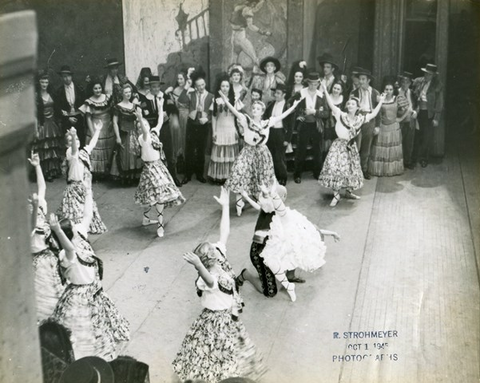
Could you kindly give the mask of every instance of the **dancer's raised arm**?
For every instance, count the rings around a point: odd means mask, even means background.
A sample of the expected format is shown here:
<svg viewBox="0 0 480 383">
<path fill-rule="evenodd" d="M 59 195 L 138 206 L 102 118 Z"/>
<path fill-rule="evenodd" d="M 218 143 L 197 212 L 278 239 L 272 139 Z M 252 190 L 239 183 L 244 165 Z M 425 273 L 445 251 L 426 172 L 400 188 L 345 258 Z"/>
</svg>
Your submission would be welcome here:
<svg viewBox="0 0 480 383">
<path fill-rule="evenodd" d="M 183 255 L 184 260 L 189 263 L 193 265 L 196 269 L 199 275 L 205 282 L 208 287 L 211 288 L 214 286 L 214 279 L 210 273 L 202 263 L 200 259 L 196 254 L 191 252 L 188 252 Z"/>
<path fill-rule="evenodd" d="M 241 113 L 232 105 L 230 103 L 227 96 L 221 91 L 218 92 L 222 99 L 225 103 L 228 108 L 238 119 L 246 121 L 246 116 Z"/>
<path fill-rule="evenodd" d="M 270 118 L 270 121 L 268 127 L 272 127 L 273 126 L 277 123 L 282 120 L 294 111 L 297 106 L 302 100 L 303 99 L 299 99 L 294 101 L 292 106 L 279 116 L 273 117 Z"/>
<path fill-rule="evenodd" d="M 75 258 L 75 247 L 72 243 L 68 238 L 60 226 L 58 220 L 57 216 L 53 213 L 51 213 L 49 219 L 49 224 L 51 229 L 55 234 L 59 241 L 61 246 L 65 252 L 67 259 L 71 261 Z"/>
<path fill-rule="evenodd" d="M 377 105 L 373 111 L 365 116 L 367 122 L 375 118 L 379 112 L 384 101 L 386 96 L 385 93 L 382 93 L 378 98 L 379 101 Z"/>
<path fill-rule="evenodd" d="M 326 87 L 325 82 L 322 81 L 321 86 L 323 92 L 324 92 L 327 102 L 328 105 L 331 110 L 333 115 L 337 115 L 342 111 L 335 105 L 334 105 L 333 101 Z"/>
<path fill-rule="evenodd" d="M 90 153 L 96 147 L 99 137 L 101 131 L 103 126 L 103 122 L 101 120 L 97 120 L 93 122 L 94 129 L 94 133 L 88 145 L 85 146 L 86 150 Z"/>
<path fill-rule="evenodd" d="M 230 227 L 229 204 L 229 191 L 222 186 L 221 189 L 220 197 L 214 196 L 215 200 L 222 206 L 222 215 L 220 225 L 220 238 L 219 242 L 223 243 L 225 245 L 227 243 L 230 231 Z"/>
<path fill-rule="evenodd" d="M 43 200 L 45 199 L 46 189 L 46 185 L 43 173 L 41 168 L 40 163 L 39 155 L 35 153 L 34 154 L 32 150 L 31 156 L 32 157 L 28 159 L 30 163 L 35 169 L 36 176 L 37 182 L 37 194 L 38 200 Z"/>
</svg>

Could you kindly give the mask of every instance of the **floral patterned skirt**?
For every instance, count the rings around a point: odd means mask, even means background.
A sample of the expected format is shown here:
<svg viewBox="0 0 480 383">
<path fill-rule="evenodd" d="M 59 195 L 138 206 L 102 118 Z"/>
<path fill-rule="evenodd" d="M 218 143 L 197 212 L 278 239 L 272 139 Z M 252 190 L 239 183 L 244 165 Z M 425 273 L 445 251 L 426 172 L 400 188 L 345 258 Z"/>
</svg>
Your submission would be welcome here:
<svg viewBox="0 0 480 383">
<path fill-rule="evenodd" d="M 160 159 L 156 161 L 145 162 L 137 189 L 135 193 L 135 203 L 145 206 L 152 206 L 156 204 L 163 204 L 166 206 L 180 205 L 186 201 L 182 194 L 176 186 L 168 170 Z"/>
<path fill-rule="evenodd" d="M 230 176 L 225 183 L 224 187 L 235 193 L 239 193 L 245 191 L 250 195 L 256 196 L 261 192 L 260 187 L 262 184 L 269 188 L 273 186 L 275 179 L 274 167 L 271 153 L 266 145 L 261 145 L 253 146 L 245 144 L 245 145 L 236 159 L 233 165 Z"/>
<path fill-rule="evenodd" d="M 71 339 L 75 360 L 87 356 L 97 356 L 109 361 L 115 359 L 117 343 L 130 340 L 130 326 L 128 322 L 118 311 L 115 305 L 103 290 L 98 283 L 83 285 L 69 285 L 60 299 L 51 318 L 71 331 Z"/>
<path fill-rule="evenodd" d="M 241 321 L 233 321 L 230 310 L 213 311 L 205 308 L 199 317 L 195 320 L 183 341 L 181 348 L 173 362 L 173 369 L 182 380 L 191 379 L 202 379 L 209 383 L 214 383 L 230 377 L 247 377 L 254 380 L 258 379 L 265 371 L 261 358 Z"/>
<path fill-rule="evenodd" d="M 76 182 L 72 182 L 68 184 L 64 192 L 62 202 L 57 212 L 62 218 L 67 218 L 71 220 L 76 224 L 80 223 L 82 221 L 84 213 L 84 207 L 86 195 L 86 188 L 83 182 L 78 181 Z M 95 201 L 93 201 L 93 218 L 89 228 L 89 233 L 96 234 L 105 233 L 107 229 L 101 218 Z"/>
<path fill-rule="evenodd" d="M 36 303 L 37 315 L 37 321 L 40 322 L 49 318 L 52 314 L 65 288 L 62 282 L 60 274 L 59 261 L 58 259 L 50 249 L 46 249 L 34 254 L 33 255 L 33 265 Z"/>
<path fill-rule="evenodd" d="M 343 188 L 354 190 L 360 189 L 363 185 L 363 177 L 358 150 L 355 144 L 349 147 L 348 146 L 348 140 L 338 138 L 332 143 L 324 163 L 323 168 L 319 177 L 319 183 L 323 186 L 337 191 Z"/>
</svg>

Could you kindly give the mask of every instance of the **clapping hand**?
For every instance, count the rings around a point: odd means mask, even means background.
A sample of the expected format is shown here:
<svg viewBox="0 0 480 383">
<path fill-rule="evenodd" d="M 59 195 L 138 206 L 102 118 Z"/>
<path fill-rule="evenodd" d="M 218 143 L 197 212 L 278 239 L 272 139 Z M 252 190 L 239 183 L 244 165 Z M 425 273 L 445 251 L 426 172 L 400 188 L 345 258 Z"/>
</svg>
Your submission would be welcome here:
<svg viewBox="0 0 480 383">
<path fill-rule="evenodd" d="M 221 188 L 220 197 L 214 196 L 214 198 L 222 207 L 229 206 L 229 190 L 227 189 L 222 186 Z"/>
</svg>

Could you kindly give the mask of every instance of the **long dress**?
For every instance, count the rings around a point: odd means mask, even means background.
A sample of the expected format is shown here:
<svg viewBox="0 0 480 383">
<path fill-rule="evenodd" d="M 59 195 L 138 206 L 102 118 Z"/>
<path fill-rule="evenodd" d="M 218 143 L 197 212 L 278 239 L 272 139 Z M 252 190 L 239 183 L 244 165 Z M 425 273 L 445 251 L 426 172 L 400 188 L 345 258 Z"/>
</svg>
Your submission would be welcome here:
<svg viewBox="0 0 480 383">
<path fill-rule="evenodd" d="M 233 164 L 230 176 L 223 186 L 234 193 L 240 193 L 243 191 L 250 195 L 256 196 L 260 193 L 262 184 L 268 188 L 272 187 L 276 180 L 275 176 L 272 156 L 266 144 L 268 140 L 269 130 L 268 125 L 270 120 L 263 120 L 259 123 L 254 122 L 249 116 L 245 115 L 247 119 L 238 122 L 243 125 L 245 144 L 240 153 Z"/>
<path fill-rule="evenodd" d="M 369 160 L 369 173 L 374 176 L 394 176 L 403 174 L 404 170 L 403 161 L 402 138 L 401 129 L 399 124 L 396 120 L 399 107 L 395 96 L 392 102 L 383 102 L 380 112 L 381 116 L 380 131 L 373 143 Z"/>
<path fill-rule="evenodd" d="M 59 259 L 47 245 L 46 240 L 50 234 L 50 228 L 46 220 L 47 205 L 45 200 L 41 200 L 39 203 L 36 226 L 31 235 L 31 247 L 33 258 L 33 266 L 37 319 L 38 323 L 48 319 L 52 314 L 65 288 L 61 277 Z"/>
<path fill-rule="evenodd" d="M 143 164 L 140 157 L 140 150 L 137 139 L 138 139 L 136 126 L 135 105 L 130 108 L 126 108 L 119 104 L 114 106 L 114 113 L 118 118 L 119 132 L 122 144 L 116 146 L 114 158 L 112 165 L 111 175 L 120 179 L 133 181 L 134 180 L 139 180 Z"/>
<path fill-rule="evenodd" d="M 178 111 L 179 127 L 178 132 L 178 136 L 176 141 L 178 146 L 175 146 L 175 149 L 178 156 L 182 155 L 185 159 L 186 133 L 186 128 L 188 120 L 190 98 L 186 89 L 183 89 L 180 94 L 172 92 Z"/>
<path fill-rule="evenodd" d="M 239 153 L 239 145 L 238 134 L 235 125 L 235 117 L 227 108 L 222 99 L 217 99 L 218 109 L 217 116 L 215 116 L 215 133 L 208 172 L 208 176 L 215 180 L 220 181 L 228 179 L 231 173 L 231 169 L 235 160 Z"/>
<path fill-rule="evenodd" d="M 87 99 L 84 104 L 78 109 L 84 114 L 91 115 L 93 125 L 97 121 L 101 121 L 103 124 L 97 143 L 91 154 L 92 174 L 109 175 L 112 162 L 113 152 L 115 145 L 115 134 L 113 128 L 111 111 L 112 105 L 112 99 L 109 95 L 105 95 L 104 101 L 96 101 L 91 98 Z M 86 135 L 87 143 L 91 140 L 92 137 L 89 128 Z"/>
<path fill-rule="evenodd" d="M 358 149 L 356 145 L 352 140 L 360 133 L 362 124 L 367 122 L 367 117 L 360 114 L 356 115 L 353 121 L 350 120 L 347 113 L 339 111 L 335 116 L 336 120 L 335 130 L 338 137 L 331 145 L 319 177 L 319 183 L 323 186 L 337 191 L 343 188 L 354 190 L 360 189 L 363 185 L 363 176 Z"/>
<path fill-rule="evenodd" d="M 62 218 L 67 218 L 71 220 L 76 224 L 82 221 L 84 214 L 84 210 L 87 188 L 92 188 L 92 179 L 90 159 L 91 146 L 88 145 L 77 151 L 76 155 L 72 155 L 72 149 L 68 148 L 66 154 L 66 160 L 68 169 L 67 180 L 67 186 L 64 192 L 61 204 L 57 212 Z M 93 234 L 98 234 L 108 231 L 101 218 L 95 201 L 93 201 L 93 218 L 88 231 Z"/>
<path fill-rule="evenodd" d="M 55 122 L 54 109 L 54 101 L 48 93 L 45 100 L 39 93 L 37 96 L 38 128 L 38 138 L 35 139 L 32 146 L 32 150 L 38 153 L 43 174 L 48 178 L 60 177 L 62 173 L 61 163 L 62 165 L 62 147 L 64 147 L 63 133 L 59 125 Z"/>
<path fill-rule="evenodd" d="M 142 150 L 142 158 L 144 165 L 140 179 L 139 184 L 135 193 L 135 202 L 143 206 L 152 206 L 158 204 L 162 204 L 167 207 L 172 206 L 179 205 L 185 202 L 185 198 L 175 184 L 172 177 L 163 163 L 160 158 L 161 144 L 158 137 L 155 133 L 149 133 L 146 141 L 143 140 L 143 135 L 139 136 L 138 140 Z"/>
<path fill-rule="evenodd" d="M 172 364 L 175 372 L 182 380 L 191 379 L 201 379 L 209 383 L 215 383 L 227 378 L 236 377 L 245 377 L 257 380 L 265 371 L 262 360 L 247 332 L 243 323 L 232 316 L 233 294 L 235 287 L 234 280 L 224 271 L 218 267 L 214 267 L 210 271 L 214 281 L 213 287 L 208 287 L 201 277 L 196 280 L 196 287 L 200 291 L 201 303 L 204 308 L 202 312 L 189 329 L 183 341 L 180 349 Z"/>
<path fill-rule="evenodd" d="M 101 283 L 103 268 L 101 261 L 96 257 L 79 224 L 77 228 L 78 232 L 74 237 L 72 241 L 76 249 L 75 259 L 69 260 L 66 256 L 64 250 L 60 251 L 59 257 L 64 275 L 69 283 L 58 303 L 52 316 L 53 320 L 69 329 L 71 333 L 71 342 L 76 360 L 86 356 L 96 356 L 109 361 L 115 359 L 117 355 L 116 350 L 118 343 L 129 341 L 130 337 L 129 323 L 118 311 L 115 305 L 104 291 Z"/>
<path fill-rule="evenodd" d="M 336 133 L 335 130 L 336 120 L 334 116 L 330 115 L 326 122 L 323 134 L 323 148 L 322 152 L 327 153 L 328 153 L 330 147 L 333 141 L 337 138 L 338 138 Z M 333 104 L 342 110 L 343 98 L 342 101 L 337 104 Z"/>
</svg>

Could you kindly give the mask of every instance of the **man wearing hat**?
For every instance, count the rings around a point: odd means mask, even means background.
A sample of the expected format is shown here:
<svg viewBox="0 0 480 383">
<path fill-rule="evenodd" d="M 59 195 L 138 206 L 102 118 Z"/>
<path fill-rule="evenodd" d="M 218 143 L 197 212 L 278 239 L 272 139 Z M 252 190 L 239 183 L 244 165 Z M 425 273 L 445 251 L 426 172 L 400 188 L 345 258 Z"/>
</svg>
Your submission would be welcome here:
<svg viewBox="0 0 480 383">
<path fill-rule="evenodd" d="M 414 169 L 414 164 L 412 158 L 417 114 L 415 110 L 414 97 L 413 93 L 410 87 L 412 83 L 412 73 L 404 71 L 398 76 L 400 85 L 398 92 L 398 103 L 401 108 L 407 110 L 405 118 L 400 123 L 402 135 L 403 163 L 405 168 Z"/>
<path fill-rule="evenodd" d="M 362 68 L 357 74 L 359 81 L 359 87 L 351 93 L 351 97 L 355 97 L 360 100 L 359 109 L 361 114 L 369 114 L 374 110 L 378 103 L 378 98 L 380 94 L 377 90 L 370 86 L 370 83 L 373 77 L 370 71 Z M 371 179 L 368 168 L 369 159 L 374 136 L 379 131 L 380 121 L 380 112 L 374 119 L 362 125 L 360 134 L 357 137 L 357 146 L 360 152 L 361 165 L 365 180 L 366 179 Z"/>
<path fill-rule="evenodd" d="M 73 126 L 76 130 L 82 148 L 86 144 L 85 139 L 86 130 L 85 127 L 85 121 L 83 116 L 79 109 L 83 104 L 86 98 L 83 89 L 75 84 L 73 81 L 73 73 L 68 65 L 63 65 L 58 73 L 61 77 L 63 84 L 57 90 L 55 100 L 57 109 L 60 109 L 61 123 L 63 129 L 65 133 Z"/>
<path fill-rule="evenodd" d="M 313 156 L 313 177 L 318 180 L 322 165 L 321 149 L 322 145 L 322 136 L 324 128 L 323 120 L 329 117 L 329 110 L 323 93 L 318 90 L 320 79 L 319 73 L 315 72 L 311 72 L 307 76 L 306 80 L 309 86 L 301 90 L 296 97 L 300 97 L 302 100 L 297 107 L 296 120 L 299 120 L 298 131 L 297 146 L 295 154 L 295 162 L 294 179 L 295 183 L 301 183 L 301 179 L 307 152 L 307 146 L 311 143 Z"/>
<path fill-rule="evenodd" d="M 72 363 L 68 367 L 63 373 L 60 379 L 59 383 L 114 383 L 115 381 L 113 370 L 109 364 L 104 360 L 98 357 L 92 356 L 79 359 Z"/>
<path fill-rule="evenodd" d="M 106 65 L 103 67 L 108 70 L 108 73 L 102 77 L 102 81 L 105 94 L 112 96 L 113 94 L 113 99 L 114 103 L 119 103 L 122 99 L 122 86 L 127 83 L 131 85 L 134 92 L 136 92 L 136 88 L 133 83 L 130 82 L 126 76 L 119 74 L 118 68 L 121 64 L 121 62 L 115 58 L 106 59 Z"/>
<path fill-rule="evenodd" d="M 287 179 L 287 173 L 285 153 L 286 148 L 291 141 L 292 131 L 291 115 L 271 127 L 269 137 L 267 144 L 272 156 L 276 178 L 281 185 L 286 185 Z M 268 106 L 264 114 L 263 119 L 268 119 L 271 117 L 276 117 L 281 115 L 289 108 L 285 99 L 286 91 L 286 86 L 283 84 L 278 84 L 274 92 L 275 101 Z"/>
<path fill-rule="evenodd" d="M 429 160 L 430 149 L 433 139 L 433 132 L 435 128 L 439 126 L 440 117 L 443 110 L 443 87 L 438 77 L 437 65 L 433 64 L 427 64 L 425 68 L 421 68 L 424 73 L 424 77 L 416 78 L 413 83 L 413 88 L 417 104 L 418 121 L 419 131 L 416 133 L 414 143 L 414 161 L 419 160 L 422 167 L 427 167 Z"/>
<path fill-rule="evenodd" d="M 325 82 L 326 88 L 330 94 L 334 83 L 340 79 L 338 71 L 338 66 L 335 61 L 332 55 L 328 53 L 325 53 L 320 56 L 317 59 L 322 69 L 323 76 L 321 76 L 321 82 Z"/>
<path fill-rule="evenodd" d="M 277 88 L 277 84 L 285 84 L 286 78 L 284 74 L 280 72 L 281 66 L 280 62 L 276 57 L 268 56 L 263 59 L 260 63 L 260 69 L 265 74 L 255 74 L 252 83 L 252 88 L 257 88 L 261 90 L 263 94 L 262 99 L 264 103 L 268 106 L 270 102 L 274 102 L 275 98 L 273 94 L 273 90 Z"/>
</svg>

